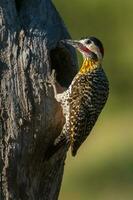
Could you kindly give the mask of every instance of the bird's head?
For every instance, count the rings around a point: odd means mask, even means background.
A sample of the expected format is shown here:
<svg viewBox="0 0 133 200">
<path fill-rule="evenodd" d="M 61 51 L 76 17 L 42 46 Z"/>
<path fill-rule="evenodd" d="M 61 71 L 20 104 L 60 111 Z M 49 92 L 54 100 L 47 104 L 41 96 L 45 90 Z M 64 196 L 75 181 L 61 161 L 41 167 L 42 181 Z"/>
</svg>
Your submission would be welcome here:
<svg viewBox="0 0 133 200">
<path fill-rule="evenodd" d="M 86 60 L 86 58 L 92 60 L 96 62 L 101 62 L 103 58 L 104 54 L 104 49 L 102 44 L 100 40 L 94 37 L 85 37 L 87 38 L 83 38 L 79 40 L 72 40 L 66 39 L 59 41 L 63 44 L 68 44 L 72 46 L 81 52 L 81 53 Z"/>
</svg>

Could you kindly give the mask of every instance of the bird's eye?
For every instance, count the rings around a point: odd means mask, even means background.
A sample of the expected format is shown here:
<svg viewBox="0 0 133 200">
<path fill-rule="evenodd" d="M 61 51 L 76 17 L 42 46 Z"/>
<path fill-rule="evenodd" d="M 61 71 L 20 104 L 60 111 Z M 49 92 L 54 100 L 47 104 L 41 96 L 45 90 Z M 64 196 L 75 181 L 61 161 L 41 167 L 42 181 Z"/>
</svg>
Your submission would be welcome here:
<svg viewBox="0 0 133 200">
<path fill-rule="evenodd" d="M 87 44 L 91 44 L 91 40 L 88 39 L 88 41 L 87 39 L 85 43 Z"/>
</svg>

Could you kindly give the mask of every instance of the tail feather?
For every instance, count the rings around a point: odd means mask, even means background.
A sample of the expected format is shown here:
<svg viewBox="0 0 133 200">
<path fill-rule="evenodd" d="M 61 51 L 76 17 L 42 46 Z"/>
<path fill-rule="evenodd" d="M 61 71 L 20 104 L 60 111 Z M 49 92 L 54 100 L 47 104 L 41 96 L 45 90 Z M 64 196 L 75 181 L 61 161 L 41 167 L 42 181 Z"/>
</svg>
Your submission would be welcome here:
<svg viewBox="0 0 133 200">
<path fill-rule="evenodd" d="M 65 133 L 62 132 L 55 140 L 53 144 L 49 147 L 47 152 L 46 153 L 46 158 L 48 159 L 54 155 L 61 147 L 65 146 L 66 148 L 67 149 L 68 149 L 70 145 L 70 141 L 68 137 Z"/>
</svg>

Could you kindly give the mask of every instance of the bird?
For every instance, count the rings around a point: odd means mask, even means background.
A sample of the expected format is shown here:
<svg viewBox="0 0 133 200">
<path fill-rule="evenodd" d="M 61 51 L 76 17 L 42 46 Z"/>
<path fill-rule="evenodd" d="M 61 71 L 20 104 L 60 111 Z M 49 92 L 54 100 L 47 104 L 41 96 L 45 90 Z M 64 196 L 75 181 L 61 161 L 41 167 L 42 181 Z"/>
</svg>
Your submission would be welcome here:
<svg viewBox="0 0 133 200">
<path fill-rule="evenodd" d="M 65 46 L 70 45 L 75 48 L 81 53 L 83 58 L 83 62 L 78 72 L 73 79 L 68 89 L 61 93 L 57 93 L 57 90 L 55 84 L 53 84 L 55 99 L 61 104 L 64 116 L 65 116 L 65 123 L 61 133 L 55 140 L 54 145 L 56 146 L 60 146 L 66 142 L 71 149 L 72 156 L 76 155 L 78 150 L 81 145 L 86 139 L 90 133 L 107 101 L 109 94 L 109 82 L 107 77 L 103 69 L 102 64 L 103 59 L 104 55 L 104 50 L 102 42 L 94 36 L 89 37 L 81 38 L 80 40 L 64 39 L 60 41 L 60 45 L 61 44 Z"/>
</svg>

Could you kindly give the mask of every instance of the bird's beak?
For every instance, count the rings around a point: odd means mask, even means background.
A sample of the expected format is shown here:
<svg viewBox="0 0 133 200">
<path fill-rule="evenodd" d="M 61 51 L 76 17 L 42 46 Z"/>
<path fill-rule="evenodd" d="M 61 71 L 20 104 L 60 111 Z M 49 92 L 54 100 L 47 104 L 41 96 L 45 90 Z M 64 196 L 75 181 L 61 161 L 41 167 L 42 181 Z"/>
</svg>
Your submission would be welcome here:
<svg viewBox="0 0 133 200">
<path fill-rule="evenodd" d="M 59 43 L 62 45 L 66 45 L 65 44 L 73 46 L 75 48 L 79 48 L 80 44 L 81 43 L 77 40 L 63 39 L 65 40 L 61 40 Z"/>
</svg>

